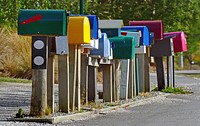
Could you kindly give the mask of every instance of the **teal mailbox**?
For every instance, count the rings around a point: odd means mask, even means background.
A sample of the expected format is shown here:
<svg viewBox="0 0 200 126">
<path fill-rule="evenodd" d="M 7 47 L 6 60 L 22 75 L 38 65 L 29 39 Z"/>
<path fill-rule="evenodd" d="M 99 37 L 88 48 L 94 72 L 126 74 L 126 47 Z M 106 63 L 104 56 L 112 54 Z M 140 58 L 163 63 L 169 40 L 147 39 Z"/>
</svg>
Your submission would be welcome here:
<svg viewBox="0 0 200 126">
<path fill-rule="evenodd" d="M 134 59 L 135 51 L 134 53 L 135 49 L 135 42 L 133 37 L 125 36 L 119 36 L 121 37 L 116 37 L 108 39 L 110 40 L 113 51 L 113 59 Z"/>
<path fill-rule="evenodd" d="M 37 36 L 66 36 L 67 34 L 67 15 L 68 15 L 65 10 L 27 10 L 23 9 L 19 11 L 18 20 L 18 34 L 22 35 Z"/>
</svg>

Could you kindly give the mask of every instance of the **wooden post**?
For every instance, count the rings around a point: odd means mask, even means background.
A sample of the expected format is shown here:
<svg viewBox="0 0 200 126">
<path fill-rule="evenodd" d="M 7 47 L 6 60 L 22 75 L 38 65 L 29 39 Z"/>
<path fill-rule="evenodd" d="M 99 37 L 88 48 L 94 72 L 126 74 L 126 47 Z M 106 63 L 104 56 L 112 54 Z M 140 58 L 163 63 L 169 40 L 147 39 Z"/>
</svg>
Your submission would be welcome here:
<svg viewBox="0 0 200 126">
<path fill-rule="evenodd" d="M 52 38 L 49 38 L 48 43 L 48 61 L 47 76 L 47 106 L 51 109 L 51 113 L 54 113 L 54 55 L 51 54 L 52 40 Z"/>
<path fill-rule="evenodd" d="M 145 64 L 144 69 L 144 75 L 145 79 L 144 77 L 144 82 L 145 90 L 144 88 L 145 92 L 150 92 L 150 75 L 149 70 L 150 66 L 149 62 L 150 58 L 149 60 L 150 54 L 150 48 L 148 47 L 146 47 L 147 52 L 146 53 L 145 55 L 144 53 L 144 59 L 145 63 L 144 66 Z"/>
<path fill-rule="evenodd" d="M 41 40 L 43 41 L 39 41 L 40 44 L 42 42 L 42 44 L 44 52 L 42 52 L 44 55 L 44 57 L 42 57 L 46 59 L 40 60 L 40 58 L 38 63 L 38 59 L 36 62 L 33 60 L 32 65 L 32 68 L 34 63 L 34 65 L 38 65 L 39 68 L 40 66 L 40 65 L 44 64 L 44 68 L 42 69 L 40 68 L 36 69 L 32 69 L 32 89 L 31 102 L 30 115 L 35 116 L 45 116 L 45 112 L 47 107 L 47 69 L 46 69 L 48 53 L 48 46 L 47 41 L 48 41 L 47 37 L 43 37 L 33 36 L 32 38 L 32 56 L 36 54 L 33 54 L 37 52 L 33 52 L 33 48 L 34 48 L 38 49 L 38 45 L 41 45 L 39 44 L 34 45 L 35 42 L 38 42 L 37 39 L 37 38 L 41 38 Z M 43 62 L 42 64 L 39 63 Z"/>
<path fill-rule="evenodd" d="M 81 57 L 81 62 L 82 60 L 81 65 L 81 103 L 83 104 L 87 104 L 88 102 L 88 58 L 87 54 L 82 54 Z"/>
<path fill-rule="evenodd" d="M 165 88 L 165 83 L 164 74 L 163 61 L 163 57 L 155 57 L 156 67 L 157 77 L 158 85 L 158 89 L 159 91 Z"/>
<path fill-rule="evenodd" d="M 113 61 L 112 68 L 112 99 L 114 103 L 116 100 L 116 89 L 115 91 L 116 87 L 116 79 L 115 72 L 116 68 L 115 70 L 116 65 L 115 67 L 115 61 Z"/>
<path fill-rule="evenodd" d="M 76 74 L 77 74 L 76 78 L 77 76 L 76 81 L 76 90 L 75 93 L 76 91 L 75 96 L 75 107 L 76 107 L 78 111 L 80 111 L 81 97 L 80 91 L 81 79 L 81 47 L 79 44 L 77 47 L 77 71 Z"/>
<path fill-rule="evenodd" d="M 136 54 L 135 57 L 135 67 L 136 81 L 136 97 L 139 93 L 139 67 L 138 63 L 139 65 L 138 54 Z"/>
<path fill-rule="evenodd" d="M 115 93 L 116 97 L 115 95 L 116 101 L 120 101 L 119 100 L 120 96 L 119 98 L 120 94 L 120 75 L 119 77 L 120 73 L 120 63 L 116 58 L 115 63 Z"/>
<path fill-rule="evenodd" d="M 103 98 L 104 102 L 112 102 L 112 65 L 102 65 L 103 67 Z"/>
<path fill-rule="evenodd" d="M 52 55 L 50 55 L 48 61 L 47 77 L 47 103 L 48 107 L 52 108 L 51 109 L 51 112 L 54 113 L 54 56 Z"/>
<path fill-rule="evenodd" d="M 70 109 L 69 108 L 70 101 L 69 96 L 69 56 L 67 55 L 59 55 L 58 58 L 58 73 L 59 89 L 59 110 L 63 112 L 69 113 Z"/>
<path fill-rule="evenodd" d="M 77 45 L 69 45 L 69 88 L 70 96 L 69 94 L 70 98 L 70 107 L 71 111 L 74 111 L 75 109 L 75 94 L 76 82 L 77 62 Z"/>
<path fill-rule="evenodd" d="M 127 100 L 128 98 L 128 91 L 129 77 L 129 67 L 130 59 L 126 60 L 122 60 L 122 68 L 121 72 L 122 70 L 121 75 L 120 90 L 120 99 L 124 99 Z"/>
<path fill-rule="evenodd" d="M 96 75 L 96 68 L 97 70 L 96 66 L 88 66 L 88 75 L 89 73 L 88 80 L 89 80 L 88 83 L 88 100 L 91 102 L 95 102 L 96 104 L 97 100 L 97 90 Z"/>
<path fill-rule="evenodd" d="M 136 85 L 135 80 L 135 59 L 131 60 L 130 59 L 129 68 L 129 80 L 128 84 L 129 82 L 128 87 L 128 98 L 131 99 L 135 96 L 136 96 L 136 87 L 135 83 Z"/>
<path fill-rule="evenodd" d="M 145 59 L 144 61 L 145 54 L 138 54 L 138 68 L 139 72 L 138 70 L 139 76 L 139 92 L 145 92 L 145 75 L 144 70 L 145 72 L 144 68 L 145 70 Z"/>
</svg>

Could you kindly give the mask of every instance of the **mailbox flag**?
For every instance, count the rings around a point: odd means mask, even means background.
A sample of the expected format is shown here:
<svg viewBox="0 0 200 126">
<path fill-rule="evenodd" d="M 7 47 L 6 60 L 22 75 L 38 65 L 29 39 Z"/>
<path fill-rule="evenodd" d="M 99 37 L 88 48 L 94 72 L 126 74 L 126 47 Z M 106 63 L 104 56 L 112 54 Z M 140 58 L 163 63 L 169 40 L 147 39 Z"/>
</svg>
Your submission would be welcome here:
<svg viewBox="0 0 200 126">
<path fill-rule="evenodd" d="M 47 59 L 46 61 L 47 56 L 45 55 L 47 55 L 46 52 L 47 48 L 46 47 L 47 37 L 43 36 L 33 36 L 32 39 L 32 69 L 46 69 L 47 64 L 46 63 Z"/>
</svg>

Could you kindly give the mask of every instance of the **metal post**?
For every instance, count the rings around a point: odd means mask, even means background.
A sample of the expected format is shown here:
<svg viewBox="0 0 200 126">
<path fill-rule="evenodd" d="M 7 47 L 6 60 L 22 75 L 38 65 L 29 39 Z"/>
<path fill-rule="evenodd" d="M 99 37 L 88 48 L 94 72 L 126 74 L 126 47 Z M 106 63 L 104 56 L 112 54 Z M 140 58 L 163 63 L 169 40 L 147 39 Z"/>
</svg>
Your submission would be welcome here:
<svg viewBox="0 0 200 126">
<path fill-rule="evenodd" d="M 80 0 L 80 14 L 84 14 L 84 0 Z"/>
</svg>

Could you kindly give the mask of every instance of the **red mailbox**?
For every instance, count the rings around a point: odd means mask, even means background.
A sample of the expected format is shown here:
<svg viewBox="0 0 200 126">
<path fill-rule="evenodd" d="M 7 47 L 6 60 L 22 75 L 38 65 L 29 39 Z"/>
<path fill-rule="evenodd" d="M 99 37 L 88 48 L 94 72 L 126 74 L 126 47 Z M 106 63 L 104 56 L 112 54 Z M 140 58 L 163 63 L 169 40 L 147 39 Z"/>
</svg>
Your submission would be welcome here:
<svg viewBox="0 0 200 126">
<path fill-rule="evenodd" d="M 184 32 L 171 32 L 169 33 L 164 33 L 164 36 L 169 36 L 170 35 L 175 36 L 173 39 L 174 52 L 176 53 L 177 52 L 183 52 L 187 51 L 187 47 L 186 36 Z"/>
<path fill-rule="evenodd" d="M 163 39 L 163 30 L 164 32 L 163 27 L 163 25 L 162 20 L 149 20 L 147 21 L 129 21 L 129 25 L 132 26 L 147 26 L 149 29 L 149 31 L 154 33 L 154 38 L 155 40 L 159 40 Z"/>
</svg>

